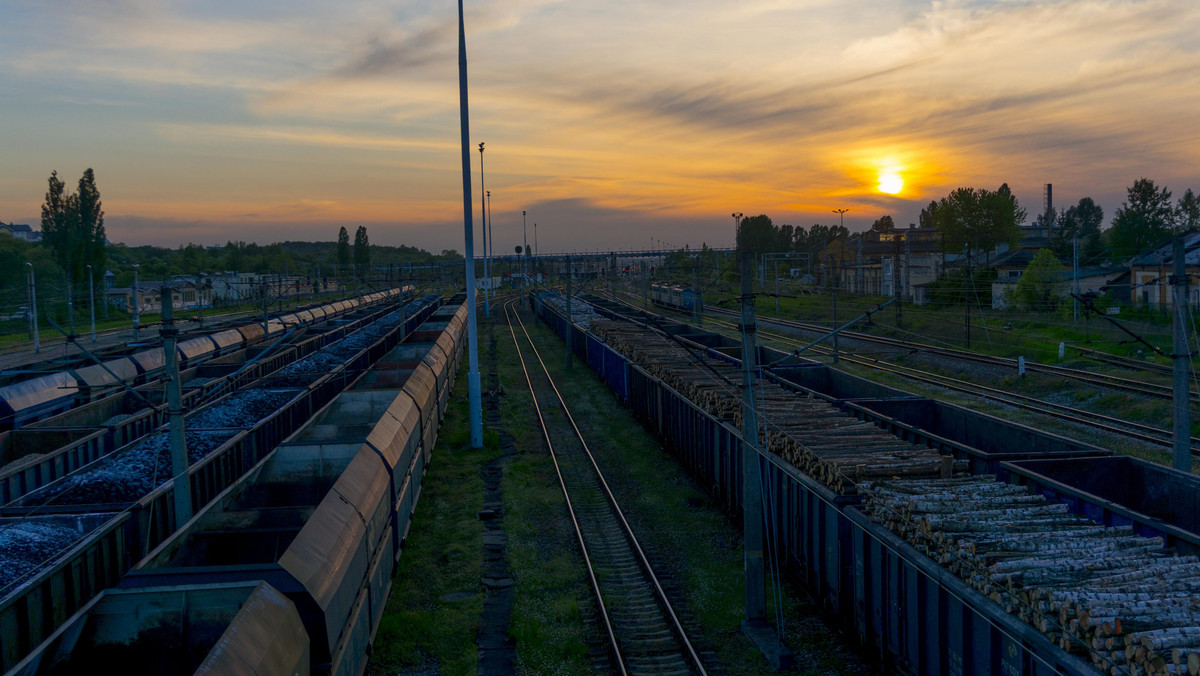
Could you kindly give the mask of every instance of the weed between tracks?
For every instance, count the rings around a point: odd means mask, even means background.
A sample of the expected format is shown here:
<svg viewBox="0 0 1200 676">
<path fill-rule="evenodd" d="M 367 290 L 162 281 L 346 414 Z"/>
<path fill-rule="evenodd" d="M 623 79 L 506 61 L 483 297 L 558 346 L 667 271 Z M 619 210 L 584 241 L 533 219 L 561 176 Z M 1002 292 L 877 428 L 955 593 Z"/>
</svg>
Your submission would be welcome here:
<svg viewBox="0 0 1200 676">
<path fill-rule="evenodd" d="M 739 626 L 744 615 L 743 543 L 740 532 L 595 375 L 578 359 L 569 374 L 565 367 L 565 345 L 541 323 L 527 320 L 528 326 L 600 467 L 672 600 L 675 610 L 693 630 L 699 630 L 701 647 L 710 649 L 727 672 L 741 674 L 767 673 L 767 663 L 742 634 Z M 821 623 L 806 594 L 785 582 L 783 607 L 788 644 L 796 651 L 802 674 L 846 674 L 871 673 L 858 658 L 839 647 L 843 640 Z M 768 605 L 775 590 L 768 589 Z"/>
<path fill-rule="evenodd" d="M 685 622 L 702 634 L 701 644 L 717 656 L 726 673 L 765 674 L 767 665 L 739 631 L 743 613 L 742 542 L 740 533 L 583 363 L 565 374 L 565 349 L 560 339 L 528 315 L 526 322 L 620 502 Z M 369 674 L 476 674 L 476 638 L 483 606 L 481 509 L 483 488 L 479 467 L 499 454 L 495 432 L 485 431 L 486 451 L 467 449 L 466 357 L 446 417 L 374 649 Z M 496 325 L 497 365 L 502 390 L 500 411 L 503 429 L 514 439 L 516 453 L 504 465 L 504 525 L 515 592 L 509 633 L 516 645 L 518 674 L 589 674 L 595 671 L 587 645 L 599 628 L 585 619 L 595 613 L 578 549 L 550 458 L 545 450 L 529 394 L 507 327 Z M 805 594 L 785 583 L 786 640 L 797 651 L 802 674 L 871 674 L 818 619 Z"/>
</svg>

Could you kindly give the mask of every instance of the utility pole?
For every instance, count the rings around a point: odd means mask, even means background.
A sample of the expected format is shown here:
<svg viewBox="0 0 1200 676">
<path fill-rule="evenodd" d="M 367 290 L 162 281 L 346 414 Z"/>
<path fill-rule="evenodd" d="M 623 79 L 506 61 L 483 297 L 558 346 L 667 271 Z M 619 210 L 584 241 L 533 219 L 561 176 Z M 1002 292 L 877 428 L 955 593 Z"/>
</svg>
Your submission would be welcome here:
<svg viewBox="0 0 1200 676">
<path fill-rule="evenodd" d="M 1173 468 L 1187 472 L 1191 472 L 1191 452 L 1190 447 L 1191 425 L 1189 404 L 1190 396 L 1188 379 L 1190 362 L 1190 350 L 1185 313 L 1188 306 L 1188 290 L 1189 282 L 1186 271 L 1185 248 L 1182 235 L 1177 235 L 1174 240 L 1173 252 L 1174 262 L 1174 274 L 1171 281 L 1174 288 L 1173 309 L 1173 416 L 1174 457 Z"/>
<path fill-rule="evenodd" d="M 1078 238 L 1077 231 L 1073 237 L 1073 292 L 1077 297 L 1079 294 L 1078 282 L 1079 276 Z M 1078 299 L 1073 297 L 1073 323 L 1077 324 L 1079 316 L 1079 303 Z"/>
<path fill-rule="evenodd" d="M 861 233 L 857 242 L 857 254 L 856 283 L 856 291 L 859 296 L 864 295 L 863 282 L 862 253 L 863 236 Z"/>
<path fill-rule="evenodd" d="M 762 653 L 774 671 L 790 670 L 794 662 L 794 656 L 767 622 L 765 604 L 764 519 L 762 484 L 762 460 L 759 449 L 759 423 L 755 406 L 754 388 L 757 366 L 756 320 L 752 277 L 753 255 L 747 252 L 743 254 L 741 261 L 741 320 L 743 375 L 742 423 L 743 515 L 744 540 L 745 596 L 746 615 L 742 625 L 743 632 Z"/>
<path fill-rule="evenodd" d="M 173 493 L 177 529 L 192 518 L 192 504 L 188 470 L 189 464 L 181 399 L 181 389 L 176 346 L 178 332 L 173 323 L 172 308 L 173 304 L 172 291 L 168 283 L 164 283 L 160 290 L 162 325 L 160 331 L 162 337 L 166 371 L 168 378 L 166 386 Z"/>
<path fill-rule="evenodd" d="M 835 285 L 833 289 L 832 298 L 832 326 L 837 328 L 837 286 Z M 840 360 L 839 342 L 840 332 L 833 335 L 833 363 L 837 364 Z"/>
<path fill-rule="evenodd" d="M 573 329 L 572 306 L 572 264 L 570 255 L 565 257 L 567 275 L 566 280 L 566 328 L 565 335 L 567 351 L 567 370 L 573 369 Z"/>
<path fill-rule="evenodd" d="M 611 298 L 616 299 L 615 290 L 615 283 L 617 271 L 616 270 L 616 257 L 615 252 L 610 252 L 609 279 L 609 293 Z"/>
<path fill-rule="evenodd" d="M 30 306 L 29 310 L 32 329 L 32 334 L 35 353 L 40 353 L 40 341 L 38 325 L 35 275 L 31 261 L 27 262 L 29 283 Z"/>
<path fill-rule="evenodd" d="M 140 264 L 133 264 L 134 274 L 134 287 L 132 296 L 133 302 L 133 335 L 135 342 L 138 338 L 140 323 L 140 291 L 139 274 Z"/>
<path fill-rule="evenodd" d="M 742 423 L 744 553 L 746 625 L 762 625 L 765 621 L 765 587 L 762 500 L 760 477 L 761 470 L 758 446 L 759 428 L 754 390 L 757 351 L 755 307 L 753 293 L 752 269 L 753 255 L 748 252 L 742 255 L 741 286 L 741 321 L 743 374 Z"/>
<path fill-rule="evenodd" d="M 90 264 L 86 266 L 88 271 L 89 281 L 89 301 L 91 328 L 91 342 L 96 343 L 95 313 L 94 298 L 94 286 L 93 269 Z"/>
<path fill-rule="evenodd" d="M 968 280 L 967 285 L 968 293 L 965 304 L 965 313 L 964 317 L 965 327 L 965 346 L 969 351 L 971 339 L 970 335 L 971 329 L 970 317 L 971 303 L 971 296 L 973 296 L 974 287 L 971 266 L 971 252 L 970 245 L 968 242 L 967 249 L 967 270 Z"/>
</svg>

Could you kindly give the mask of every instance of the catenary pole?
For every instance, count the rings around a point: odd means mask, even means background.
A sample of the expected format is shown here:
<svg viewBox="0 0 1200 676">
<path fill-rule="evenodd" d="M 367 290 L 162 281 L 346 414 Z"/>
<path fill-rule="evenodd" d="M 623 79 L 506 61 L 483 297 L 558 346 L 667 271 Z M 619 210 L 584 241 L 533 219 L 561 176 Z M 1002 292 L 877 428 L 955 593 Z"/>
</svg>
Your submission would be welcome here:
<svg viewBox="0 0 1200 676">
<path fill-rule="evenodd" d="M 1188 379 L 1190 362 L 1190 353 L 1186 318 L 1189 282 L 1186 271 L 1185 249 L 1183 237 L 1177 235 L 1173 242 L 1174 274 L 1171 280 L 1174 290 L 1172 314 L 1173 320 L 1173 454 L 1173 468 L 1187 472 L 1191 472 L 1191 441 L 1190 396 Z"/>
</svg>

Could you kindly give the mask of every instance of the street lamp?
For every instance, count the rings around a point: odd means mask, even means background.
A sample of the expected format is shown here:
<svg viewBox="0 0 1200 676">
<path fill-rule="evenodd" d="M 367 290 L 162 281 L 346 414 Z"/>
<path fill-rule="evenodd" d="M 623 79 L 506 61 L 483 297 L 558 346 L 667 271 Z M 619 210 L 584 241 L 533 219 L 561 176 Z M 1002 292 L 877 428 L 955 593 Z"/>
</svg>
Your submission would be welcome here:
<svg viewBox="0 0 1200 676">
<path fill-rule="evenodd" d="M 844 228 L 844 214 L 850 210 L 849 208 L 839 208 L 831 211 L 834 213 L 838 213 L 840 217 L 840 225 Z"/>
<path fill-rule="evenodd" d="M 34 353 L 40 352 L 40 340 L 38 330 L 35 275 L 33 267 L 31 262 L 27 262 L 29 281 L 30 315 L 34 345 Z"/>
<path fill-rule="evenodd" d="M 490 311 L 489 294 L 490 280 L 487 262 L 488 260 L 488 245 L 487 230 L 486 197 L 483 160 L 484 152 L 484 142 L 480 142 L 478 146 L 481 158 L 481 233 L 483 237 L 484 261 L 484 275 L 486 279 L 484 286 L 484 301 L 485 317 L 490 319 Z"/>
<path fill-rule="evenodd" d="M 488 250 L 486 266 L 486 271 L 489 282 L 489 288 L 491 288 L 493 276 L 492 275 L 492 260 L 494 257 L 494 240 L 492 236 L 492 213 L 490 207 L 490 191 L 486 191 L 487 203 L 487 230 Z"/>
<path fill-rule="evenodd" d="M 523 286 L 527 288 L 528 284 L 529 269 L 527 264 L 529 255 L 528 250 L 528 245 L 526 219 L 526 211 L 522 210 L 523 226 L 523 237 L 524 265 L 522 265 L 522 270 L 524 274 L 524 279 Z"/>
<path fill-rule="evenodd" d="M 89 282 L 89 299 L 91 326 L 91 342 L 96 343 L 95 311 L 94 302 L 94 293 L 93 270 L 93 266 L 89 264 L 85 266 L 88 270 Z"/>
<path fill-rule="evenodd" d="M 140 264 L 133 264 L 134 274 L 133 305 L 133 331 L 134 339 L 137 339 L 140 326 L 140 298 L 139 275 Z"/>
</svg>

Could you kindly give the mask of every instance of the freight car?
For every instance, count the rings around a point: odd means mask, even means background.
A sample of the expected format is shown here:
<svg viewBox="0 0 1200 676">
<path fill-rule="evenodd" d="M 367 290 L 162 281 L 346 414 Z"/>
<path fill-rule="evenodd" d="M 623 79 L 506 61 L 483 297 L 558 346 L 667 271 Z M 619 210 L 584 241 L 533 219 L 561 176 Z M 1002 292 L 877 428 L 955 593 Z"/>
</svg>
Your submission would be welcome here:
<svg viewBox="0 0 1200 676">
<path fill-rule="evenodd" d="M 0 581 L 0 634 L 5 637 L 0 650 L 0 669 L 6 669 L 25 656 L 53 630 L 104 588 L 112 586 L 143 554 L 157 546 L 176 529 L 171 484 L 163 484 L 121 511 L 111 511 L 133 496 L 117 496 L 116 504 L 101 495 L 102 504 L 69 505 L 64 498 L 47 507 L 37 494 L 3 511 L 7 517 L 0 534 L 15 534 L 36 525 L 31 542 L 52 545 L 34 551 L 28 561 L 13 560 L 0 550 L 0 569 L 6 578 Z M 424 319 L 441 303 L 434 295 L 390 313 L 337 344 L 354 343 L 344 363 L 311 373 L 299 389 L 274 390 L 298 392 L 290 401 L 247 430 L 237 429 L 244 421 L 199 411 L 197 425 L 209 430 L 189 430 L 189 443 L 213 449 L 188 470 L 193 512 L 199 512 L 318 410 L 361 376 L 366 369 Z M 30 520 L 47 511 L 77 514 L 78 525 L 59 524 L 52 530 Z M 87 468 L 61 481 L 71 481 L 91 468 Z M 117 463 L 116 468 L 124 471 L 126 463 Z M 9 563 L 16 563 L 19 570 L 10 570 Z M 270 388 L 269 379 L 259 383 Z M 90 480 L 86 492 L 94 489 Z M 43 565 L 28 568 L 30 562 Z"/>
<path fill-rule="evenodd" d="M 702 295 L 698 290 L 692 287 L 668 283 L 657 282 L 650 285 L 649 298 L 655 304 L 681 311 L 693 312 L 697 304 L 702 303 Z"/>
<path fill-rule="evenodd" d="M 841 623 L 877 653 L 890 671 L 923 674 L 1095 674 L 1128 663 L 1145 672 L 1200 648 L 1179 645 L 1173 656 L 1165 640 L 1188 642 L 1200 617 L 1196 604 L 1172 600 L 1194 594 L 1200 567 L 1191 559 L 1162 551 L 1163 543 L 1186 553 L 1197 548 L 1198 480 L 1165 468 L 1127 468 L 1149 484 L 1144 495 L 1098 479 L 1117 461 L 1101 449 L 877 385 L 811 363 L 762 380 L 768 402 L 775 398 L 791 409 L 822 399 L 828 404 L 818 420 L 852 430 L 855 418 L 898 434 L 879 458 L 895 451 L 910 452 L 912 442 L 953 458 L 948 480 L 939 477 L 935 463 L 928 479 L 910 478 L 919 495 L 954 495 L 951 490 L 1014 496 L 1003 499 L 1026 506 L 1008 518 L 1034 534 L 979 546 L 923 511 L 940 509 L 932 498 L 914 506 L 897 495 L 910 489 L 886 477 L 911 470 L 903 465 L 877 472 L 867 454 L 857 465 L 831 473 L 820 462 L 820 435 L 813 436 L 812 449 L 791 449 L 792 463 L 774 452 L 763 453 L 765 494 L 776 529 L 773 542 L 787 566 Z M 559 334 L 572 329 L 577 351 L 681 461 L 730 511 L 740 511 L 741 439 L 736 423 L 737 406 L 697 405 L 682 393 L 689 386 L 670 373 L 664 355 L 652 359 L 654 372 L 675 380 L 672 387 L 592 333 L 569 326 L 544 304 L 538 311 Z M 626 307 L 596 302 L 602 315 L 652 324 L 657 332 L 634 339 L 639 350 L 659 336 L 689 364 L 702 355 L 713 363 L 736 362 L 741 353 L 734 341 Z M 1033 524 L 1043 522 L 1057 528 L 1086 531 L 1082 546 L 1121 555 L 1090 552 L 1080 566 L 1106 568 L 1113 574 L 1068 572 L 1061 560 L 1076 560 L 1068 540 L 1050 556 L 1037 553 L 1060 537 L 1044 535 Z M 992 550 L 1002 554 L 1016 571 L 1026 566 L 1025 587 L 1013 573 L 992 567 L 981 575 L 975 567 Z M 1073 578 L 1118 590 L 1100 600 L 1067 584 Z M 1166 571 L 1150 589 L 1143 574 L 1124 584 L 1122 570 Z M 788 444 L 778 429 L 770 434 L 772 451 Z M 785 355 L 761 347 L 766 363 Z M 1158 596 L 1128 593 L 1139 585 Z M 781 390 L 804 394 L 789 403 Z M 1005 482 L 1037 487 L 1035 495 Z M 992 514 L 973 516 L 972 523 L 987 523 Z M 1056 580 L 1053 593 L 1044 591 L 1044 580 Z M 924 519 L 918 527 L 906 525 L 905 518 Z"/>
<path fill-rule="evenodd" d="M 113 393 L 122 383 L 130 385 L 143 383 L 160 375 L 165 364 L 161 348 L 151 348 L 91 365 L 41 376 L 0 387 L 0 429 L 15 429 Z M 180 341 L 177 345 L 180 368 L 187 368 L 253 344 L 267 336 L 280 334 L 288 327 L 297 326 L 397 297 L 411 298 L 413 287 L 406 286 L 317 307 L 319 314 L 305 310 L 269 320 L 265 332 L 260 322 Z"/>
<path fill-rule="evenodd" d="M 271 601 L 252 605 L 248 601 L 231 621 L 224 612 L 194 653 L 201 674 L 209 663 L 260 665 L 255 674 L 319 673 L 360 674 L 390 588 L 391 573 L 401 553 L 437 432 L 425 428 L 439 425 L 450 389 L 437 384 L 452 381 L 455 374 L 429 370 L 429 379 L 396 387 L 397 377 L 369 377 L 381 370 L 403 370 L 400 360 L 386 356 L 264 457 L 253 469 L 222 492 L 185 527 L 152 549 L 107 598 L 180 598 L 197 590 L 254 589 Z M 430 323 L 445 326 L 437 338 L 416 363 L 417 369 L 447 368 L 460 362 L 467 310 L 460 300 L 447 321 Z M 78 659 L 61 630 L 37 647 L 13 672 L 25 675 L 53 673 L 54 667 Z M 270 652 L 256 642 L 211 641 L 213 634 L 229 636 L 234 626 L 277 627 L 290 621 L 296 629 L 283 638 L 276 636 Z M 154 664 L 155 648 L 148 640 L 125 650 L 129 665 Z M 70 619 L 67 627 L 86 627 L 112 618 L 83 612 Z M 169 637 L 179 633 L 182 615 L 165 618 L 161 631 Z M 192 673 L 190 663 L 180 673 Z"/>
</svg>

